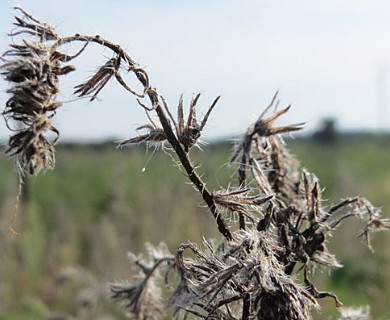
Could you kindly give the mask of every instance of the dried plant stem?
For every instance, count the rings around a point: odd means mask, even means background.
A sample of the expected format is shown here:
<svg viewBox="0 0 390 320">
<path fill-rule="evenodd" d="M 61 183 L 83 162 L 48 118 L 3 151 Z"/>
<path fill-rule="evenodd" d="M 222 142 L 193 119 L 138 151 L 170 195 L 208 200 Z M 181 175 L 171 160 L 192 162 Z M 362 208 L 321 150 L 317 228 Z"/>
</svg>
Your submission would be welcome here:
<svg viewBox="0 0 390 320">
<path fill-rule="evenodd" d="M 248 319 L 250 315 L 250 305 L 251 307 L 250 293 L 246 294 L 244 294 L 243 299 L 243 306 L 242 315 L 242 319 Z"/>
<path fill-rule="evenodd" d="M 162 100 L 156 91 L 150 87 L 149 80 L 146 74 L 120 46 L 98 36 L 87 36 L 77 34 L 73 36 L 60 39 L 53 47 L 54 49 L 68 43 L 76 41 L 89 42 L 94 42 L 110 49 L 120 57 L 126 61 L 129 67 L 129 70 L 135 70 L 134 73 L 144 88 L 144 92 L 148 97 L 152 105 L 155 106 L 155 110 L 166 135 L 167 140 L 174 149 L 190 180 L 200 193 L 217 223 L 219 232 L 228 240 L 232 240 L 232 235 L 218 211 L 213 197 L 211 192 L 207 189 L 205 184 L 197 172 L 188 155 L 188 151 L 186 152 L 183 148 L 173 130 L 168 117 L 164 110 Z M 214 107 L 215 103 L 211 106 Z"/>
<path fill-rule="evenodd" d="M 180 161 L 188 175 L 188 177 L 200 193 L 203 199 L 209 208 L 213 216 L 216 220 L 218 225 L 218 229 L 221 234 L 228 240 L 232 240 L 232 236 L 224 221 L 218 212 L 215 203 L 213 196 L 207 188 L 205 184 L 197 173 L 194 166 L 189 159 L 188 154 L 184 150 L 177 139 L 161 106 L 157 104 L 156 112 L 159 117 L 161 123 L 167 136 L 167 141 L 171 144 L 179 158 Z M 152 100 L 152 97 L 149 98 Z"/>
</svg>

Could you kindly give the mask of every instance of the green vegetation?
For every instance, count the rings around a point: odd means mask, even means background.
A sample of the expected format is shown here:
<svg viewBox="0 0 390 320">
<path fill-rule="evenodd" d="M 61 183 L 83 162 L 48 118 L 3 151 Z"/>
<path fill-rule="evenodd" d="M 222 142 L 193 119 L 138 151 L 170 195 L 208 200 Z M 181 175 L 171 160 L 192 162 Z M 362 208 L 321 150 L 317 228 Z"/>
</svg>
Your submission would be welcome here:
<svg viewBox="0 0 390 320">
<path fill-rule="evenodd" d="M 202 236 L 209 237 L 215 228 L 215 222 L 205 208 L 199 207 L 200 199 L 192 186 L 186 184 L 184 176 L 173 166 L 170 157 L 160 151 L 151 158 L 144 173 L 144 168 L 151 151 L 147 155 L 143 147 L 117 150 L 113 146 L 97 148 L 84 146 L 76 148 L 59 148 L 56 171 L 28 179 L 29 201 L 20 206 L 18 214 L 14 217 L 17 194 L 17 183 L 11 161 L 2 154 L 0 161 L 0 251 L 2 255 L 0 267 L 0 319 L 42 319 L 50 310 L 67 311 L 74 306 L 73 298 L 84 284 L 80 284 L 80 278 L 70 280 L 64 284 L 58 284 L 67 267 L 81 268 L 101 285 L 111 280 L 125 279 L 129 274 L 125 253 L 129 251 L 141 252 L 145 241 L 156 244 L 163 240 L 173 249 L 179 243 L 190 240 L 200 242 Z M 390 172 L 387 167 L 390 159 L 390 143 L 385 140 L 363 138 L 356 140 L 341 140 L 335 145 L 319 145 L 306 140 L 287 141 L 289 146 L 305 166 L 317 174 L 330 204 L 341 196 L 365 195 L 389 217 L 390 203 Z M 390 297 L 390 252 L 384 240 L 387 234 L 378 235 L 373 242 L 376 254 L 372 255 L 360 241 L 352 241 L 359 233 L 360 223 L 342 225 L 343 231 L 336 233 L 332 249 L 345 267 L 332 272 L 326 288 L 335 291 L 346 305 L 370 305 L 374 317 L 389 317 L 388 304 Z M 227 164 L 231 147 L 225 145 L 215 146 L 205 147 L 204 152 L 195 152 L 194 158 L 205 165 L 201 168 L 210 189 L 226 185 L 232 173 Z M 100 298 L 104 312 L 112 314 L 118 312 Z M 323 304 L 327 311 L 334 309 L 333 301 L 327 299 Z M 12 237 L 11 226 L 19 233 Z M 320 277 L 315 281 L 327 281 Z"/>
</svg>

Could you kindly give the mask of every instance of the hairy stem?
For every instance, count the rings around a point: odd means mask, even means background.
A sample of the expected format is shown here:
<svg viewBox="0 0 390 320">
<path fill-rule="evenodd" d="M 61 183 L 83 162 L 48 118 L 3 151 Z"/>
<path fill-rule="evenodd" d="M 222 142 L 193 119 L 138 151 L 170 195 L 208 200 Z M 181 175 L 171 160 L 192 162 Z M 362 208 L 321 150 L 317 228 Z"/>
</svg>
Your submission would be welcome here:
<svg viewBox="0 0 390 320">
<path fill-rule="evenodd" d="M 214 199 L 210 191 L 206 188 L 205 184 L 197 173 L 188 156 L 188 154 L 184 150 L 177 139 L 161 106 L 158 104 L 156 108 L 156 112 L 159 118 L 167 137 L 168 142 L 171 144 L 179 158 L 181 163 L 188 175 L 188 177 L 200 193 L 203 199 L 209 208 L 212 214 L 216 220 L 218 225 L 218 229 L 223 236 L 228 240 L 232 240 L 232 236 L 229 230 L 226 226 L 215 205 Z"/>
<path fill-rule="evenodd" d="M 88 36 L 76 34 L 76 35 L 60 39 L 54 44 L 53 49 L 74 41 L 91 42 L 97 43 L 110 49 L 127 62 L 129 69 L 133 67 L 133 71 L 137 78 L 143 86 L 146 94 L 153 105 L 169 142 L 175 151 L 189 178 L 201 195 L 211 212 L 217 223 L 219 232 L 228 240 L 232 240 L 232 236 L 223 219 L 217 210 L 214 199 L 210 191 L 207 189 L 205 184 L 197 173 L 194 166 L 191 162 L 187 152 L 182 147 L 174 132 L 167 116 L 164 111 L 159 94 L 154 89 L 150 88 L 149 82 L 146 74 L 121 47 L 97 35 L 95 36 Z"/>
</svg>

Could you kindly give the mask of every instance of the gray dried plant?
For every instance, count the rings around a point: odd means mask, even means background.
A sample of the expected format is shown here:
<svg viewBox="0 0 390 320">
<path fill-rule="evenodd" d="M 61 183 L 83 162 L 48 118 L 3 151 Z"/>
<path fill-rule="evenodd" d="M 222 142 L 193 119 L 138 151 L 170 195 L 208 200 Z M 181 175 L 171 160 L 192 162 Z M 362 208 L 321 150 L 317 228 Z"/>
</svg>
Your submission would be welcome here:
<svg viewBox="0 0 390 320">
<path fill-rule="evenodd" d="M 141 142 L 168 145 L 194 186 L 199 192 L 215 220 L 222 239 L 205 241 L 201 246 L 191 243 L 181 244 L 174 255 L 162 244 L 157 247 L 148 246 L 148 257 L 130 255 L 136 276 L 131 281 L 113 284 L 111 288 L 113 298 L 122 302 L 129 313 L 137 319 L 160 319 L 169 314 L 176 319 L 186 319 L 190 316 L 206 319 L 312 319 L 311 311 L 320 307 L 316 300 L 331 297 L 338 308 L 342 304 L 335 294 L 318 290 L 310 279 L 312 267 L 337 268 L 341 266 L 326 245 L 330 235 L 349 217 L 366 220 L 366 226 L 360 235 L 370 248 L 369 236 L 371 232 L 390 228 L 390 223 L 382 218 L 380 212 L 365 199 L 360 197 L 344 199 L 338 204 L 329 207 L 323 206 L 321 185 L 315 175 L 301 169 L 298 161 L 289 152 L 279 134 L 300 130 L 303 124 L 275 127 L 274 122 L 290 108 L 278 110 L 277 94 L 259 118 L 236 143 L 231 159 L 232 165 L 237 167 L 237 180 L 229 190 L 209 191 L 190 158 L 191 149 L 199 144 L 199 139 L 210 115 L 219 98 L 215 99 L 202 120 L 197 119 L 196 109 L 200 94 L 194 95 L 189 107 L 187 120 L 184 115 L 183 98 L 180 98 L 176 119 L 171 113 L 165 100 L 150 83 L 147 73 L 119 46 L 99 36 L 75 35 L 61 38 L 52 27 L 36 19 L 18 7 L 22 17 L 16 17 L 16 30 L 10 36 L 34 37 L 33 42 L 23 39 L 20 44 L 11 44 L 11 49 L 3 54 L 2 75 L 12 85 L 8 91 L 11 95 L 3 114 L 10 128 L 11 120 L 21 123 L 9 141 L 8 153 L 14 156 L 22 173 L 35 174 L 54 167 L 54 147 L 60 133 L 51 125 L 51 119 L 61 105 L 56 99 L 59 88 L 59 77 L 76 69 L 67 64 L 75 59 L 89 46 L 94 43 L 112 51 L 112 56 L 90 79 L 75 87 L 75 95 L 94 100 L 111 79 L 116 79 L 123 88 L 135 96 L 140 106 L 145 110 L 149 123 L 138 128 L 148 132 L 126 140 L 119 146 Z M 63 45 L 80 41 L 85 44 L 77 54 L 70 56 L 60 52 Z M 123 74 L 132 73 L 143 88 L 139 93 L 123 79 Z M 46 135 L 55 132 L 55 139 L 49 140 Z M 158 121 L 152 119 L 151 113 L 157 114 Z M 266 117 L 273 107 L 274 113 Z"/>
</svg>

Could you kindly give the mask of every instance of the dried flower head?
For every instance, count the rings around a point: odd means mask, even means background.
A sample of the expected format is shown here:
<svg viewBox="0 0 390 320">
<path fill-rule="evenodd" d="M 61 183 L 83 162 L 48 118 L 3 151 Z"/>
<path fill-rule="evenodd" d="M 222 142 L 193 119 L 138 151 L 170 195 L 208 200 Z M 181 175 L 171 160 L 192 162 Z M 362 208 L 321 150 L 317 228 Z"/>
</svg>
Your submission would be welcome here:
<svg viewBox="0 0 390 320">
<path fill-rule="evenodd" d="M 164 277 L 168 277 L 166 273 L 172 268 L 172 264 L 174 257 L 170 255 L 169 251 L 164 243 L 160 243 L 158 247 L 154 247 L 150 244 L 146 244 L 149 256 L 145 259 L 141 256 L 137 257 L 129 252 L 129 258 L 135 265 L 139 271 L 137 276 L 133 278 L 142 280 L 137 284 L 125 282 L 112 284 L 111 287 L 112 298 L 123 303 L 127 311 L 138 319 L 150 320 L 159 318 L 163 309 L 161 302 L 161 292 L 159 283 L 162 278 L 158 268 L 160 267 L 166 269 Z"/>
<path fill-rule="evenodd" d="M 21 44 L 10 44 L 11 49 L 5 52 L 2 58 L 4 62 L 1 68 L 3 77 L 12 85 L 6 92 L 12 95 L 7 102 L 3 115 L 9 128 L 16 132 L 9 140 L 9 146 L 6 152 L 15 156 L 19 167 L 22 173 L 36 174 L 43 169 L 52 169 L 55 163 L 54 146 L 57 141 L 59 133 L 52 124 L 51 119 L 62 104 L 56 100 L 59 89 L 59 76 L 66 74 L 74 70 L 73 66 L 62 66 L 64 56 L 56 51 L 47 43 L 47 39 L 57 39 L 56 33 L 47 25 L 41 23 L 23 11 L 24 19 L 16 17 L 16 24 L 21 30 L 12 34 L 14 35 L 27 33 L 39 37 L 39 41 L 29 41 L 23 40 Z M 51 140 L 46 136 L 51 131 L 57 136 Z M 11 120 L 18 123 L 16 129 L 11 129 Z"/>
<path fill-rule="evenodd" d="M 138 319 L 151 320 L 158 319 L 158 316 L 161 312 L 161 307 L 159 299 L 159 293 L 160 291 L 158 286 L 154 285 L 153 281 L 149 281 L 138 285 L 134 285 L 127 283 L 119 283 L 111 285 L 112 298 L 115 300 L 122 301 L 127 311 Z"/>
<path fill-rule="evenodd" d="M 108 61 L 88 80 L 86 82 L 76 86 L 75 89 L 76 89 L 74 93 L 80 97 L 92 94 L 90 101 L 95 100 L 100 91 L 101 91 L 108 82 L 117 72 L 120 66 L 120 57 L 116 56 Z"/>
<path fill-rule="evenodd" d="M 233 163 L 237 163 L 240 167 L 238 173 L 240 185 L 244 185 L 246 180 L 246 172 L 249 167 L 249 161 L 252 157 L 251 155 L 253 148 L 261 148 L 269 159 L 265 160 L 272 162 L 276 165 L 279 163 L 280 148 L 279 137 L 274 136 L 283 133 L 297 131 L 302 129 L 302 123 L 279 127 L 274 127 L 273 125 L 276 120 L 290 109 L 290 106 L 275 113 L 271 116 L 265 119 L 265 114 L 273 107 L 277 108 L 279 104 L 276 92 L 270 104 L 259 117 L 258 120 L 249 127 L 244 135 L 237 141 L 230 161 Z M 273 152 L 270 148 L 279 149 Z M 261 151 L 258 155 L 262 156 Z M 271 175 L 273 171 L 269 171 Z"/>
<path fill-rule="evenodd" d="M 197 144 L 202 132 L 213 109 L 220 98 L 221 97 L 216 98 L 211 105 L 205 115 L 201 121 L 198 120 L 196 114 L 196 107 L 200 94 L 193 95 L 190 103 L 188 116 L 186 122 L 184 118 L 183 103 L 183 96 L 181 96 L 179 101 L 178 108 L 178 118 L 177 123 L 172 119 L 175 124 L 178 138 L 179 141 L 183 146 L 186 152 L 187 151 Z"/>
</svg>

